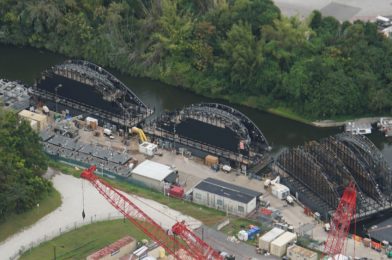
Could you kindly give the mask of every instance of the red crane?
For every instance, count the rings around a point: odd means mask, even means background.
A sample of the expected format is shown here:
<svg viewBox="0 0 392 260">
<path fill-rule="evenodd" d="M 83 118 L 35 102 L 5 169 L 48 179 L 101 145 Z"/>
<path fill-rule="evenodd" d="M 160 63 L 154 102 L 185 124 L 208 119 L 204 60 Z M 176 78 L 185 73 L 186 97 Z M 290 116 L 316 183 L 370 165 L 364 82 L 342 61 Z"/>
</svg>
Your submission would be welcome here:
<svg viewBox="0 0 392 260">
<path fill-rule="evenodd" d="M 184 221 L 178 222 L 169 230 L 165 230 L 125 196 L 113 188 L 105 181 L 97 177 L 94 173 L 96 166 L 91 166 L 90 168 L 83 171 L 81 177 L 89 181 L 106 199 L 113 206 L 137 227 L 153 240 L 163 247 L 167 252 L 171 254 L 177 259 L 189 259 L 204 260 L 209 259 L 213 260 L 218 259 L 223 259 L 219 253 L 202 240 L 185 225 Z"/>
<path fill-rule="evenodd" d="M 341 254 L 343 249 L 346 242 L 347 237 L 351 221 L 354 219 L 355 221 L 356 211 L 356 192 L 355 183 L 351 182 L 345 189 L 338 206 L 334 214 L 330 224 L 331 228 L 328 234 L 328 237 L 326 241 L 324 251 L 324 255 L 330 256 L 334 256 L 338 254 Z"/>
</svg>

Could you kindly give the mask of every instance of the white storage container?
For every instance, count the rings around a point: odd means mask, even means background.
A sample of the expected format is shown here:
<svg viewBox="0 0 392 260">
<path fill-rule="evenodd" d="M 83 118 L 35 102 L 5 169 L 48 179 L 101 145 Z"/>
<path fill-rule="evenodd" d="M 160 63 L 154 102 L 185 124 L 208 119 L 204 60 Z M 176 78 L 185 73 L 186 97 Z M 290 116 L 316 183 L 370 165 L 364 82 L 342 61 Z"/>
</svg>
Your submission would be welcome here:
<svg viewBox="0 0 392 260">
<path fill-rule="evenodd" d="M 151 143 L 147 142 L 143 142 L 143 143 L 139 145 L 139 152 L 146 155 L 151 156 L 152 156 L 156 153 L 158 149 L 156 144 Z"/>
<path fill-rule="evenodd" d="M 274 228 L 259 238 L 259 248 L 263 250 L 269 251 L 270 249 L 270 243 L 285 232 L 284 230 L 274 227 L 276 228 Z"/>
<path fill-rule="evenodd" d="M 278 183 L 274 183 L 271 188 L 272 194 L 276 197 L 280 199 L 285 199 L 290 193 L 290 191 L 288 187 Z"/>
<path fill-rule="evenodd" d="M 295 241 L 297 237 L 296 234 L 289 232 L 285 232 L 285 233 L 278 237 L 278 238 L 271 242 L 270 249 L 270 253 L 275 256 L 280 257 L 284 256 L 286 253 L 287 248 L 288 244 Z"/>
</svg>

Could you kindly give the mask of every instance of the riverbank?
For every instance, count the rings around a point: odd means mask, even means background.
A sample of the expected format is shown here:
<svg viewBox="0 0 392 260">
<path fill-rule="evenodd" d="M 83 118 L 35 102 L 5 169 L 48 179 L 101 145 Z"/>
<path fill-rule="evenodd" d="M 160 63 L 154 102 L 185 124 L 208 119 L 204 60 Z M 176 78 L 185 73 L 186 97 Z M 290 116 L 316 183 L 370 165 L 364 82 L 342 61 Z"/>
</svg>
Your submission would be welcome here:
<svg viewBox="0 0 392 260">
<path fill-rule="evenodd" d="M 159 93 L 159 100 L 173 99 L 173 97 L 162 90 L 162 87 L 169 88 L 168 93 L 171 88 L 181 96 L 181 102 L 186 104 L 201 102 L 222 102 L 231 105 L 236 105 L 254 109 L 307 125 L 322 128 L 331 128 L 344 125 L 348 121 L 356 120 L 358 116 L 340 116 L 335 118 L 324 120 L 314 118 L 310 118 L 292 111 L 283 105 L 276 104 L 267 97 L 263 96 L 227 95 L 222 95 L 207 93 L 203 93 L 194 89 L 179 85 L 170 84 L 170 82 L 150 77 L 145 77 L 128 72 L 120 72 L 116 66 L 106 66 L 104 67 L 120 79 L 146 103 L 157 108 L 158 114 L 160 109 L 156 106 L 157 98 L 151 97 L 151 93 L 146 93 L 145 86 L 141 87 L 144 83 L 153 85 L 152 89 Z M 24 46 L 8 44 L 2 44 L 4 51 L 0 54 L 5 55 L 4 64 L 0 63 L 0 67 L 3 73 L 2 77 L 13 80 L 21 80 L 29 84 L 33 84 L 34 80 L 39 77 L 40 73 L 49 67 L 60 63 L 69 58 L 73 58 L 60 53 L 56 53 L 46 49 L 29 46 Z M 24 59 L 23 56 L 34 61 L 34 69 L 29 63 L 23 62 L 22 68 L 20 64 L 9 63 L 14 59 Z M 163 109 L 177 109 L 183 105 L 175 105 L 179 102 L 170 102 L 170 104 L 164 104 Z M 8 69 L 13 67 L 18 68 L 16 72 Z M 24 72 L 31 70 L 34 73 L 30 75 Z M 12 51 L 13 48 L 18 51 Z M 132 80 L 128 79 L 132 76 Z"/>
<path fill-rule="evenodd" d="M 378 122 L 381 116 L 379 117 L 372 117 L 358 118 L 354 118 L 350 120 L 341 121 L 327 120 L 323 120 L 311 122 L 313 123 L 311 124 L 317 127 L 340 127 L 345 125 L 346 123 L 354 121 L 358 121 L 362 123 L 368 123 L 373 124 Z"/>
</svg>

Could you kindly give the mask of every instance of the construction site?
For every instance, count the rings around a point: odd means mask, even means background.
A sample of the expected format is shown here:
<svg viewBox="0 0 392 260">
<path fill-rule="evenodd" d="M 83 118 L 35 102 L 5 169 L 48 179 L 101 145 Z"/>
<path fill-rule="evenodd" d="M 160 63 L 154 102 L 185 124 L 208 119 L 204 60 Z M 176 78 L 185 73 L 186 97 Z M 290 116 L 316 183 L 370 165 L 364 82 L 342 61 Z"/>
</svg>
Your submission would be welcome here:
<svg viewBox="0 0 392 260">
<path fill-rule="evenodd" d="M 239 169 L 242 173 L 247 174 L 257 173 L 271 162 L 271 158 L 268 153 L 271 149 L 266 138 L 258 127 L 246 116 L 239 111 L 231 107 L 222 104 L 214 103 L 201 103 L 192 105 L 176 111 L 163 113 L 158 117 L 144 126 L 144 131 L 155 140 L 168 148 L 187 150 L 196 156 L 203 158 L 211 154 L 217 156 L 223 164 L 233 166 Z"/>
<path fill-rule="evenodd" d="M 88 181 L 118 212 L 130 221 L 150 239 L 152 243 L 144 243 L 145 248 L 137 247 L 135 238 L 127 237 L 91 255 L 86 259 L 102 259 L 106 256 L 126 248 L 122 257 L 117 253 L 106 259 L 314 259 L 339 255 L 355 256 L 350 244 L 360 241 L 355 255 L 372 259 L 390 254 L 392 258 L 390 231 L 388 221 L 373 230 L 372 239 L 357 236 L 353 227 L 357 222 L 366 221 L 381 214 L 388 215 L 392 207 L 392 171 L 378 148 L 366 136 L 344 133 L 307 143 L 302 147 L 283 149 L 273 160 L 269 142 L 257 125 L 243 113 L 226 105 L 215 103 L 198 103 L 150 118 L 154 111 L 140 100 L 127 86 L 101 67 L 86 61 L 68 61 L 44 71 L 41 78 L 31 87 L 0 80 L 0 88 L 12 88 L 24 98 L 7 97 L 7 106 L 17 111 L 40 135 L 45 152 L 54 160 L 83 170 L 81 177 Z M 161 193 L 168 196 L 225 212 L 227 216 L 235 216 L 254 221 L 259 225 L 244 227 L 230 235 L 221 235 L 220 229 L 211 231 L 220 239 L 208 240 L 202 232 L 177 219 L 174 224 L 162 226 L 157 219 L 123 193 L 113 188 L 104 178 L 114 179 Z M 298 242 L 305 238 L 312 242 L 305 247 Z M 223 228 L 231 222 L 218 224 Z M 156 258 L 147 258 L 148 252 L 154 251 L 150 256 Z M 26 104 L 26 92 L 30 98 Z"/>
</svg>

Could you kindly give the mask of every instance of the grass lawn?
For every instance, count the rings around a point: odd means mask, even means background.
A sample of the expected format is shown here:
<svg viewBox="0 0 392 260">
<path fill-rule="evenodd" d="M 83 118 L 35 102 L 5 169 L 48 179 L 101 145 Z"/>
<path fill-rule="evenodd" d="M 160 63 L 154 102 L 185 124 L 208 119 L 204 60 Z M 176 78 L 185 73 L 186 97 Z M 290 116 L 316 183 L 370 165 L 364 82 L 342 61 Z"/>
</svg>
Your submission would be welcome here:
<svg viewBox="0 0 392 260">
<path fill-rule="evenodd" d="M 138 240 L 145 238 L 147 238 L 145 234 L 137 229 L 132 223 L 127 220 L 125 222 L 122 220 L 115 220 L 113 221 L 107 221 L 94 223 L 64 234 L 50 241 L 46 242 L 26 253 L 19 259 L 52 259 L 54 252 L 54 246 L 56 246 L 56 259 L 85 259 L 85 257 L 103 247 L 110 244 L 128 234 Z"/>
<path fill-rule="evenodd" d="M 235 217 L 231 217 L 230 219 L 230 223 L 220 231 L 230 236 L 237 236 L 238 232 L 243 229 L 246 230 L 249 228 L 249 225 L 254 225 L 260 227 L 261 225 L 260 223 L 248 219 Z M 251 245 L 255 245 L 256 241 L 254 240 L 249 240 L 245 242 Z M 262 228 L 261 232 L 265 234 L 265 232 Z"/>
<path fill-rule="evenodd" d="M 123 191 L 156 201 L 178 211 L 193 217 L 201 221 L 205 224 L 211 226 L 217 224 L 223 220 L 225 216 L 225 213 L 220 211 L 186 201 L 181 200 L 165 196 L 163 194 L 153 190 L 142 187 L 129 183 L 115 180 L 107 178 L 103 178 L 108 182 L 114 187 Z M 75 167 L 59 162 L 51 160 L 49 164 L 51 168 L 52 167 L 64 173 L 72 175 L 76 177 L 80 177 L 82 170 L 75 170 Z"/>
<path fill-rule="evenodd" d="M 301 122 L 307 124 L 311 124 L 312 122 L 313 121 L 309 119 L 301 116 L 287 109 L 283 108 L 269 108 L 271 109 L 267 109 L 267 111 L 273 114 L 290 119 L 296 121 Z"/>
<path fill-rule="evenodd" d="M 225 213 L 220 211 L 203 206 L 195 204 L 190 202 L 169 197 L 157 192 L 124 182 L 116 181 L 117 180 L 106 179 L 111 185 L 117 188 L 126 192 L 138 195 L 145 198 L 151 199 L 167 206 L 170 208 L 174 209 L 201 221 L 206 225 L 212 226 L 224 220 L 225 216 Z"/>
<path fill-rule="evenodd" d="M 41 218 L 51 212 L 57 208 L 61 205 L 61 195 L 57 190 L 53 189 L 54 190 L 39 203 L 39 207 L 36 207 L 28 211 L 21 214 L 13 214 L 8 216 L 5 221 L 0 223 L 0 242 L 4 241 L 6 238 L 31 225 L 38 221 Z"/>
<path fill-rule="evenodd" d="M 123 191 L 156 201 L 182 213 L 190 216 L 201 221 L 206 225 L 212 227 L 220 223 L 225 219 L 226 215 L 224 212 L 189 202 L 165 196 L 159 192 L 125 182 L 107 178 L 103 178 L 114 187 Z M 247 219 L 232 217 L 231 216 L 229 225 L 221 231 L 229 235 L 236 235 L 240 229 L 242 225 L 247 226 L 251 224 L 260 226 L 261 224 Z M 75 167 L 59 162 L 53 161 L 50 162 L 50 166 L 59 170 L 65 173 L 71 174 L 76 177 L 79 177 L 82 170 L 75 170 Z"/>
<path fill-rule="evenodd" d="M 71 175 L 75 177 L 79 178 L 82 171 L 82 169 L 77 170 L 76 168 L 61 162 L 50 159 L 49 159 L 48 163 L 49 167 L 51 167 L 63 173 Z"/>
</svg>

